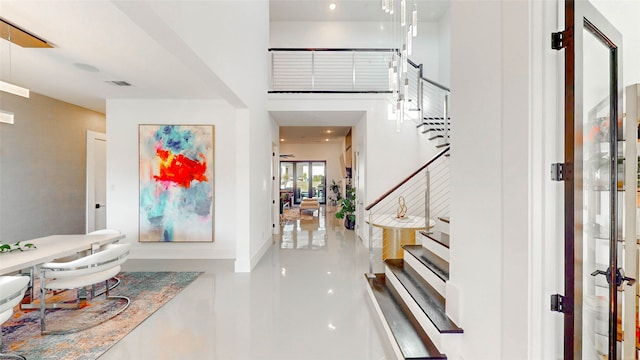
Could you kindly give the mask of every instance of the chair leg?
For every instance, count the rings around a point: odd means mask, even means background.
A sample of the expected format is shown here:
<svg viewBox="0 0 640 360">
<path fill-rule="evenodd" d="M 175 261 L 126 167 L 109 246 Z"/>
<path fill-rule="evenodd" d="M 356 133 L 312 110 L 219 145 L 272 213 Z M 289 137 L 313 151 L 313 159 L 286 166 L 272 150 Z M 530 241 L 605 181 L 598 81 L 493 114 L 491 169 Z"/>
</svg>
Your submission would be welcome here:
<svg viewBox="0 0 640 360">
<path fill-rule="evenodd" d="M 41 333 L 44 334 L 46 328 L 45 324 L 46 306 L 46 297 L 45 282 L 44 284 L 45 279 L 44 274 L 45 273 L 41 272 L 40 279 L 40 304 L 41 314 L 40 318 L 41 328 Z"/>
<path fill-rule="evenodd" d="M 43 335 L 54 334 L 66 334 L 88 329 L 98 325 L 111 319 L 118 315 L 128 308 L 130 304 L 130 298 L 123 296 L 110 295 L 110 290 L 113 286 L 110 287 L 108 283 L 109 279 L 104 282 L 105 284 L 105 290 L 100 293 L 104 294 L 106 299 L 111 300 L 120 300 L 124 301 L 124 305 L 117 310 L 117 311 L 107 318 L 105 318 L 88 326 L 84 326 L 79 328 L 75 328 L 62 330 L 46 330 L 45 321 L 45 314 L 47 306 L 44 305 L 44 300 L 42 301 L 41 308 L 41 332 Z M 76 297 L 76 301 L 79 306 L 80 297 L 78 292 Z M 46 292 L 42 289 L 42 298 L 43 300 Z M 78 305 L 76 308 L 80 308 Z M 75 289 L 78 291 L 80 289 Z"/>
</svg>

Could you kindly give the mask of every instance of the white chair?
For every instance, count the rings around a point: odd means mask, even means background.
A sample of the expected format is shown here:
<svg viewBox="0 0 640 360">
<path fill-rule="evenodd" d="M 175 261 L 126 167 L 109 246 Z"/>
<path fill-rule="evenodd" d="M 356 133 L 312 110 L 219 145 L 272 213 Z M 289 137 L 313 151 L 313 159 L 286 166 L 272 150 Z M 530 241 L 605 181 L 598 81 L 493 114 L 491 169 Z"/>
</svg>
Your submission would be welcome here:
<svg viewBox="0 0 640 360">
<path fill-rule="evenodd" d="M 95 230 L 91 232 L 87 233 L 87 235 L 119 235 L 123 233 L 119 230 L 113 229 L 101 229 L 99 230 Z M 112 280 L 113 280 L 113 284 L 109 286 L 109 290 L 111 290 L 118 286 L 120 283 L 120 279 L 117 277 L 113 277 Z M 96 294 L 93 288 L 92 290 L 92 296 L 97 296 L 101 295 L 105 292 L 104 291 L 97 293 Z M 100 248 L 104 250 L 104 247 L 109 245 L 104 245 Z M 57 259 L 56 262 L 58 262 Z"/>
<path fill-rule="evenodd" d="M 100 251 L 69 262 L 59 262 L 45 263 L 40 266 L 41 310 L 41 330 L 42 334 L 74 332 L 92 327 L 116 316 L 127 308 L 130 302 L 127 297 L 119 296 L 110 296 L 108 281 L 120 272 L 122 263 L 126 261 L 129 254 L 130 243 L 123 244 L 111 244 L 103 246 Z M 63 304 L 47 305 L 46 300 L 46 291 L 59 290 L 82 289 L 102 282 L 106 283 L 104 294 L 108 300 L 124 300 L 125 304 L 114 312 L 111 316 L 101 321 L 95 322 L 88 326 L 80 328 L 72 328 L 63 330 L 47 331 L 46 326 L 46 309 L 51 307 L 58 308 L 69 308 Z M 76 303 L 71 307 L 78 308 L 80 296 L 76 296 Z"/>
<path fill-rule="evenodd" d="M 24 296 L 26 290 L 27 290 L 29 282 L 29 277 L 23 276 L 0 276 L 0 325 L 10 319 L 14 312 L 14 307 L 20 303 Z M 18 359 L 25 360 L 25 357 L 19 355 L 0 353 L 0 358 L 5 359 Z M 0 337 L 0 351 L 2 343 Z"/>
</svg>

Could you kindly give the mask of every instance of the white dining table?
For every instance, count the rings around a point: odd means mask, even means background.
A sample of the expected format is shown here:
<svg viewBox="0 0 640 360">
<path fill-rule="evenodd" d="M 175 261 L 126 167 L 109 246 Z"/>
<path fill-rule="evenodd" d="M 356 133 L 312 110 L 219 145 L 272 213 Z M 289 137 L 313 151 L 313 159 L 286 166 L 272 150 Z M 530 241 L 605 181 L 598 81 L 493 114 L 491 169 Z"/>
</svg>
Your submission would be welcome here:
<svg viewBox="0 0 640 360">
<path fill-rule="evenodd" d="M 82 235 L 53 235 L 29 240 L 21 241 L 22 244 L 33 244 L 36 248 L 22 251 L 16 251 L 5 253 L 0 253 L 0 275 L 9 274 L 57 259 L 85 251 L 89 251 L 95 248 L 106 244 L 113 243 L 125 238 L 125 234 L 84 234 Z"/>
</svg>

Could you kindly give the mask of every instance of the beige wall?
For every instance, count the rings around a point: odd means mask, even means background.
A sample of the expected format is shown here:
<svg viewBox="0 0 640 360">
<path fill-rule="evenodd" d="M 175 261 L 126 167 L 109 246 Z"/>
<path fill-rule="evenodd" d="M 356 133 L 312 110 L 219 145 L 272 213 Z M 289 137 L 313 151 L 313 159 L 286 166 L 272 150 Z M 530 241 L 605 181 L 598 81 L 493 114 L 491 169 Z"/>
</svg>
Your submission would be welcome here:
<svg viewBox="0 0 640 360">
<path fill-rule="evenodd" d="M 0 93 L 0 109 L 15 113 L 15 125 L 0 123 L 0 241 L 5 242 L 24 240 L 54 234 L 85 233 L 86 159 L 86 130 L 105 132 L 105 115 L 31 92 L 28 99 L 4 93 Z"/>
</svg>

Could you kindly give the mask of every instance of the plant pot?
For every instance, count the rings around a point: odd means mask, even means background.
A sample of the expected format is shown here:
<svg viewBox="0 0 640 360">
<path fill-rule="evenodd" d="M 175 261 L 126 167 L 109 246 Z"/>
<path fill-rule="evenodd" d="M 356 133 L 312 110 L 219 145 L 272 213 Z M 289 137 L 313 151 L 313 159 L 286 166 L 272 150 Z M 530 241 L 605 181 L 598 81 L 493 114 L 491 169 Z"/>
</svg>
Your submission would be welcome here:
<svg viewBox="0 0 640 360">
<path fill-rule="evenodd" d="M 350 219 L 350 216 L 346 216 L 344 220 L 344 225 L 346 229 L 350 230 L 354 230 L 355 226 L 355 218 L 352 222 Z"/>
</svg>

